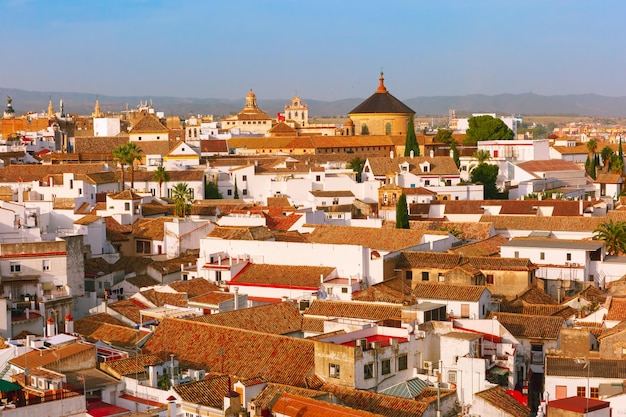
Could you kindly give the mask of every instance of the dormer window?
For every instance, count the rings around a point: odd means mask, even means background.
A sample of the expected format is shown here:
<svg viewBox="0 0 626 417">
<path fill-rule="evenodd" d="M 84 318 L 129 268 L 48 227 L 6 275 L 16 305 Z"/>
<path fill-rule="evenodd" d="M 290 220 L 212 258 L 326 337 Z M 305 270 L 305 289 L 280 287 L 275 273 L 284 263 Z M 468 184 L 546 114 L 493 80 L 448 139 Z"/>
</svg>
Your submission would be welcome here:
<svg viewBox="0 0 626 417">
<path fill-rule="evenodd" d="M 409 163 L 407 162 L 402 162 L 404 163 L 400 164 L 400 168 L 402 172 L 409 172 Z"/>
<path fill-rule="evenodd" d="M 426 161 L 421 164 L 420 163 L 420 168 L 422 171 L 423 172 L 429 172 L 431 171 L 430 167 L 430 163 L 427 161 Z"/>
</svg>

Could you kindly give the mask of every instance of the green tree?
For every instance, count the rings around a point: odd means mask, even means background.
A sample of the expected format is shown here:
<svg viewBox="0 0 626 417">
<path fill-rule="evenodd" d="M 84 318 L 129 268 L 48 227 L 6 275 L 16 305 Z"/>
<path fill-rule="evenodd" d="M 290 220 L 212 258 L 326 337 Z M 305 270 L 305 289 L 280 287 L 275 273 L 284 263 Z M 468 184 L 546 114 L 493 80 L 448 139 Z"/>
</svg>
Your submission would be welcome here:
<svg viewBox="0 0 626 417">
<path fill-rule="evenodd" d="M 454 161 L 457 168 L 458 170 L 460 167 L 460 155 L 458 150 L 456 141 L 453 141 L 450 143 L 450 147 L 452 151 L 452 157 Z"/>
<path fill-rule="evenodd" d="M 619 142 L 618 153 L 619 157 L 623 159 L 623 151 L 622 138 L 620 135 Z"/>
<path fill-rule="evenodd" d="M 223 195 L 219 192 L 219 189 L 217 185 L 211 181 L 210 181 L 206 184 L 205 191 L 205 198 L 208 199 L 223 199 Z"/>
<path fill-rule="evenodd" d="M 125 191 L 125 169 L 127 157 L 126 156 L 127 149 L 125 145 L 120 145 L 112 150 L 113 161 L 120 166 L 121 191 Z"/>
<path fill-rule="evenodd" d="M 356 181 L 360 183 L 361 181 L 361 175 L 364 168 L 366 162 L 363 158 L 357 157 L 356 157 L 349 161 L 348 166 L 350 168 L 356 173 Z"/>
<path fill-rule="evenodd" d="M 135 142 L 130 142 L 125 145 L 127 149 L 125 153 L 126 161 L 126 165 L 128 165 L 131 178 L 131 189 L 134 189 L 134 178 L 135 162 L 141 161 L 142 155 L 142 150 L 137 146 Z"/>
<path fill-rule="evenodd" d="M 618 153 L 613 153 L 609 162 L 610 171 L 613 173 L 618 174 L 622 174 L 623 172 L 624 166 L 624 162 L 623 157 L 620 157 Z"/>
<path fill-rule="evenodd" d="M 443 129 L 438 129 L 437 134 L 435 135 L 433 141 L 441 143 L 450 144 L 455 141 L 454 140 L 451 130 Z"/>
<path fill-rule="evenodd" d="M 408 208 L 406 196 L 403 192 L 399 198 L 398 197 L 396 208 L 396 228 L 403 229 L 410 229 L 409 218 Z"/>
<path fill-rule="evenodd" d="M 607 169 L 611 160 L 611 158 L 614 153 L 610 146 L 607 145 L 601 150 L 600 154 L 605 170 Z"/>
<path fill-rule="evenodd" d="M 172 190 L 171 197 L 174 201 L 175 207 L 175 215 L 179 217 L 184 217 L 190 212 L 192 200 L 191 191 L 189 188 L 187 183 L 179 183 L 174 186 Z"/>
<path fill-rule="evenodd" d="M 369 135 L 369 129 L 367 125 L 366 124 L 362 124 L 361 127 L 361 135 Z"/>
<path fill-rule="evenodd" d="M 472 156 L 477 161 L 478 165 L 482 164 L 490 160 L 491 159 L 491 155 L 489 151 L 482 149 L 475 151 Z"/>
<path fill-rule="evenodd" d="M 514 139 L 514 132 L 500 119 L 487 115 L 470 117 L 468 121 L 469 126 L 466 132 L 466 137 L 463 144 L 474 146 L 478 141 L 493 140 L 509 140 Z"/>
<path fill-rule="evenodd" d="M 410 156 L 412 150 L 414 156 L 420 156 L 420 149 L 417 141 L 414 124 L 414 118 L 410 117 L 407 124 L 407 131 L 405 143 L 405 148 L 404 155 L 405 157 Z"/>
<path fill-rule="evenodd" d="M 162 184 L 170 180 L 170 174 L 164 169 L 163 165 L 159 165 L 153 174 L 153 180 L 159 183 L 159 197 L 162 197 Z"/>
<path fill-rule="evenodd" d="M 485 163 L 482 163 L 472 170 L 470 174 L 472 183 L 484 185 L 484 199 L 494 199 L 498 197 L 498 191 L 496 185 L 497 178 L 499 169 L 498 166 Z"/>
<path fill-rule="evenodd" d="M 235 177 L 234 185 L 234 189 L 233 198 L 235 199 L 239 199 L 239 195 L 237 181 L 237 177 Z"/>
<path fill-rule="evenodd" d="M 594 139 L 590 139 L 587 143 L 586 146 L 588 151 L 591 156 L 595 156 L 595 154 L 597 150 L 598 145 L 596 141 Z"/>
<path fill-rule="evenodd" d="M 600 223 L 594 231 L 594 234 L 593 238 L 597 240 L 603 240 L 605 243 L 607 253 L 611 255 L 617 255 L 626 253 L 626 222 L 610 220 L 611 221 Z"/>
</svg>

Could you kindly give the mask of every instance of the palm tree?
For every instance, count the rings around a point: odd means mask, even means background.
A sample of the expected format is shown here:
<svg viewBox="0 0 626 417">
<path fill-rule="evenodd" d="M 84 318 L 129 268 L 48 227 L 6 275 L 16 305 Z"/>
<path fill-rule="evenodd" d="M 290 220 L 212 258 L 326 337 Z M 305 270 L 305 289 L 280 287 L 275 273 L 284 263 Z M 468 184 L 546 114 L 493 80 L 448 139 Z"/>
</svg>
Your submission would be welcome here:
<svg viewBox="0 0 626 417">
<path fill-rule="evenodd" d="M 141 156 L 142 150 L 134 142 L 130 142 L 125 145 L 126 147 L 125 155 L 126 159 L 125 162 L 129 167 L 131 178 L 131 189 L 134 189 L 134 166 L 136 161 L 141 161 Z"/>
<path fill-rule="evenodd" d="M 593 157 L 595 154 L 597 150 L 598 145 L 597 143 L 594 139 L 590 139 L 587 143 L 586 147 L 591 157 Z"/>
<path fill-rule="evenodd" d="M 191 191 L 189 188 L 187 183 L 179 183 L 174 186 L 172 190 L 171 197 L 174 201 L 175 205 L 175 214 L 179 217 L 184 217 L 190 209 L 192 201 Z"/>
<path fill-rule="evenodd" d="M 602 149 L 600 153 L 604 168 L 605 171 L 608 171 L 611 158 L 614 153 L 614 151 L 607 145 Z"/>
<path fill-rule="evenodd" d="M 163 166 L 164 165 L 159 165 L 153 174 L 153 180 L 159 183 L 159 198 L 163 197 L 162 196 L 162 186 L 163 182 L 166 182 L 170 180 L 170 176 Z"/>
<path fill-rule="evenodd" d="M 594 231 L 594 239 L 600 240 L 604 240 L 608 254 L 613 255 L 617 255 L 621 253 L 626 253 L 626 222 L 610 220 L 610 221 L 601 223 Z"/>
<path fill-rule="evenodd" d="M 477 161 L 476 162 L 469 165 L 469 170 L 467 171 L 472 171 L 475 167 L 482 164 L 491 159 L 491 155 L 490 155 L 489 151 L 482 149 L 475 151 L 472 156 L 472 158 Z"/>
<path fill-rule="evenodd" d="M 112 153 L 114 162 L 120 165 L 121 171 L 121 190 L 124 191 L 125 189 L 125 174 L 126 156 L 125 154 L 127 149 L 125 145 L 121 145 L 113 149 Z"/>
</svg>

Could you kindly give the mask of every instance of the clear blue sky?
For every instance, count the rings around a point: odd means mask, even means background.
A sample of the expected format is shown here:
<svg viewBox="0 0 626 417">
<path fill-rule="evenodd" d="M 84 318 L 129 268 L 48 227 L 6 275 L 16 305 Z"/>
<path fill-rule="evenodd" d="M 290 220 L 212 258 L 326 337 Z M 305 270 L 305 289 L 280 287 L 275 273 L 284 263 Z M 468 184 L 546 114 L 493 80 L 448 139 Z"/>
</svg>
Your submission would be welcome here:
<svg viewBox="0 0 626 417">
<path fill-rule="evenodd" d="M 375 91 L 382 66 L 389 91 L 401 100 L 421 96 L 516 93 L 551 95 L 593 93 L 611 96 L 626 96 L 626 22 L 626 1 L 556 0 L 407 0 L 403 1 L 293 0 L 180 0 L 0 0 L 0 31 L 2 38 L 0 69 L 0 87 L 40 91 L 93 93 L 99 95 L 159 97 L 164 96 L 239 99 L 252 88 L 259 99 L 287 99 L 296 93 L 305 99 L 331 100 L 367 97 Z"/>
</svg>

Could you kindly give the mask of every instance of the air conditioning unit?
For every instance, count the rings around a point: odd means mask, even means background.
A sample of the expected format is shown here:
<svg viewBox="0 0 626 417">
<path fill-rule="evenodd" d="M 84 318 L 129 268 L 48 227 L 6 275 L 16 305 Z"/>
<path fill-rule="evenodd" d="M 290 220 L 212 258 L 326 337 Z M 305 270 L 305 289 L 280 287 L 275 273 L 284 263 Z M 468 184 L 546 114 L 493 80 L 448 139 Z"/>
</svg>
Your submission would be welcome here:
<svg viewBox="0 0 626 417">
<path fill-rule="evenodd" d="M 565 266 L 569 266 L 572 264 L 568 261 L 566 261 L 565 264 Z"/>
<path fill-rule="evenodd" d="M 432 374 L 432 369 L 433 371 L 432 365 L 433 367 L 432 361 L 424 361 L 423 364 L 423 369 L 427 370 L 427 374 L 430 375 Z"/>
<path fill-rule="evenodd" d="M 574 262 L 570 264 L 572 265 L 570 266 L 574 267 L 578 267 L 579 265 L 579 264 Z"/>
</svg>

